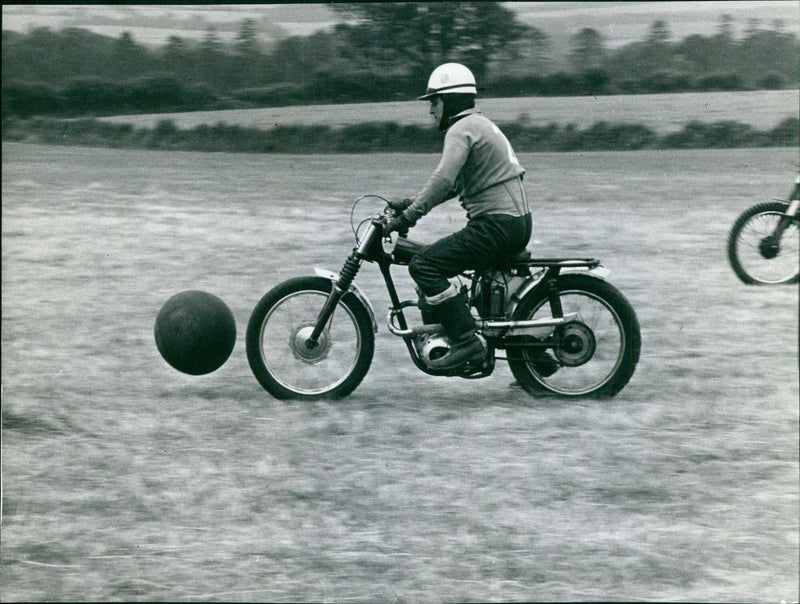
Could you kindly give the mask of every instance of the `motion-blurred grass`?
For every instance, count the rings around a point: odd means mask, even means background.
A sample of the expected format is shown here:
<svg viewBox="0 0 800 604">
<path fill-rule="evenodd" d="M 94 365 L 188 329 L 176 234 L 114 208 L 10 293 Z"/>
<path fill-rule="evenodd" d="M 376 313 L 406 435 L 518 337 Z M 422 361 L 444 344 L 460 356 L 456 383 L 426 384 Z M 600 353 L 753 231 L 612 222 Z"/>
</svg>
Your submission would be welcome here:
<svg viewBox="0 0 800 604">
<path fill-rule="evenodd" d="M 0 596 L 4 600 L 128 600 L 323 601 L 601 600 L 790 601 L 798 599 L 798 288 L 751 288 L 738 283 L 724 256 L 725 236 L 737 214 L 753 203 L 785 195 L 792 185 L 796 149 L 521 155 L 535 212 L 534 254 L 599 256 L 637 311 L 644 333 L 642 359 L 631 383 L 612 401 L 535 400 L 516 388 L 506 367 L 481 382 L 434 378 L 415 371 L 402 345 L 381 324 L 372 369 L 354 395 L 340 402 L 280 403 L 261 390 L 246 363 L 243 336 L 249 313 L 269 287 L 319 266 L 337 271 L 353 244 L 349 221 L 351 200 L 366 192 L 398 197 L 414 192 L 437 162 L 436 155 L 273 156 L 146 152 L 3 144 L 2 225 L 2 449 L 3 491 Z M 158 355 L 151 330 L 159 307 L 175 292 L 197 288 L 215 293 L 231 305 L 240 335 L 229 363 L 211 376 L 189 377 L 173 371 Z M 464 224 L 462 209 L 452 202 L 437 209 L 412 232 L 415 239 L 431 240 Z M 375 267 L 366 266 L 357 279 L 383 319 L 388 302 Z M 364 202 L 356 216 L 380 209 L 380 203 Z M 404 296 L 413 290 L 400 270 Z"/>
</svg>

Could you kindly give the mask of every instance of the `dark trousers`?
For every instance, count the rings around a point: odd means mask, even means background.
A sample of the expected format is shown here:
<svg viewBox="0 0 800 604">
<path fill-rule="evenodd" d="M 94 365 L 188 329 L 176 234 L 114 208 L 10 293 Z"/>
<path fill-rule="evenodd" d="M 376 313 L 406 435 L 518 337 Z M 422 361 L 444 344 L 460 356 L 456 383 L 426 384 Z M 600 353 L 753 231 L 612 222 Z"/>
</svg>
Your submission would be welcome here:
<svg viewBox="0 0 800 604">
<path fill-rule="evenodd" d="M 440 295 L 451 287 L 448 279 L 468 270 L 481 271 L 501 263 L 506 258 L 522 251 L 527 245 L 531 235 L 532 221 L 530 214 L 520 217 L 503 214 L 490 214 L 480 216 L 469 221 L 465 228 L 435 242 L 413 257 L 409 265 L 409 273 L 423 294 L 428 297 Z"/>
</svg>

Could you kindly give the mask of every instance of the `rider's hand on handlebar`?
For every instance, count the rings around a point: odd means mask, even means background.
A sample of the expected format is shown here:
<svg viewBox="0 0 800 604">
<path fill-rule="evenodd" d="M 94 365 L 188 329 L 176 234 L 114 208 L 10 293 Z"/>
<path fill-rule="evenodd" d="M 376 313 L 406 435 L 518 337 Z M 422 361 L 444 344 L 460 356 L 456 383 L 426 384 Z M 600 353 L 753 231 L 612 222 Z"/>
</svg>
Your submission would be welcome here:
<svg viewBox="0 0 800 604">
<path fill-rule="evenodd" d="M 413 225 L 406 219 L 402 213 L 398 213 L 398 214 L 388 219 L 384 227 L 384 236 L 388 237 L 392 232 L 397 231 L 402 236 L 407 233 L 409 228 Z"/>
</svg>

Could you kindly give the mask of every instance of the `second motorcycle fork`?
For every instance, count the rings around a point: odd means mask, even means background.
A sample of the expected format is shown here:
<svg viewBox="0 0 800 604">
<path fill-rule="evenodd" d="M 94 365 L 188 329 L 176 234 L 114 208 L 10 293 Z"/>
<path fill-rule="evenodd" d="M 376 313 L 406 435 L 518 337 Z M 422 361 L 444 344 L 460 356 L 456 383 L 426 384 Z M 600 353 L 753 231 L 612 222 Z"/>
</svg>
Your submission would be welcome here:
<svg viewBox="0 0 800 604">
<path fill-rule="evenodd" d="M 798 176 L 792 193 L 790 197 L 790 204 L 784 216 L 780 220 L 773 235 L 777 241 L 780 239 L 784 231 L 793 220 L 795 220 L 798 212 L 798 208 L 800 205 L 800 176 Z"/>
</svg>

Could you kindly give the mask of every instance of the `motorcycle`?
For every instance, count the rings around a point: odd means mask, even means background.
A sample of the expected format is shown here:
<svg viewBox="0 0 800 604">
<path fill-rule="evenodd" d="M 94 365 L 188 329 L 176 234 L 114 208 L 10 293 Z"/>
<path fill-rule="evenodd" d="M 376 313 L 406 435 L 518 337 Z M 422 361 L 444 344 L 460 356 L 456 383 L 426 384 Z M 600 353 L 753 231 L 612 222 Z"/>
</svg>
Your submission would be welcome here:
<svg viewBox="0 0 800 604">
<path fill-rule="evenodd" d="M 800 218 L 800 176 L 798 176 L 788 200 L 777 200 L 757 204 L 746 209 L 735 221 L 729 233 L 727 249 L 728 257 L 734 272 L 740 280 L 746 284 L 768 285 L 790 283 L 797 283 L 800 270 L 800 234 L 797 229 Z"/>
<path fill-rule="evenodd" d="M 486 351 L 485 356 L 448 370 L 430 368 L 429 363 L 447 353 L 451 345 L 433 311 L 421 299 L 400 301 L 391 272 L 391 266 L 407 266 L 413 256 L 425 247 L 402 232 L 394 238 L 384 235 L 385 224 L 395 214 L 386 198 L 366 194 L 355 201 L 351 210 L 351 226 L 357 243 L 338 274 L 317 268 L 314 276 L 294 277 L 276 286 L 263 296 L 251 313 L 246 334 L 246 348 L 249 365 L 260 385 L 277 399 L 337 399 L 348 395 L 361 383 L 371 364 L 378 325 L 372 304 L 353 282 L 364 261 L 378 264 L 391 302 L 387 318 L 388 332 L 403 341 L 415 366 L 426 374 L 474 379 L 491 375 L 498 360 L 506 360 L 518 384 L 531 395 L 609 398 L 617 394 L 631 379 L 640 355 L 641 335 L 635 311 L 620 291 L 605 279 L 609 272 L 594 258 L 532 258 L 528 250 L 484 271 L 467 271 L 457 277 L 460 294 L 469 304 Z M 352 223 L 356 205 L 368 197 L 387 203 L 382 213 L 374 214 L 356 226 Z M 411 319 L 412 308 L 422 320 Z"/>
</svg>

